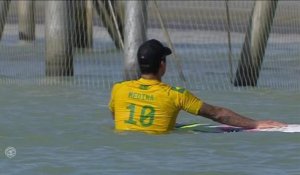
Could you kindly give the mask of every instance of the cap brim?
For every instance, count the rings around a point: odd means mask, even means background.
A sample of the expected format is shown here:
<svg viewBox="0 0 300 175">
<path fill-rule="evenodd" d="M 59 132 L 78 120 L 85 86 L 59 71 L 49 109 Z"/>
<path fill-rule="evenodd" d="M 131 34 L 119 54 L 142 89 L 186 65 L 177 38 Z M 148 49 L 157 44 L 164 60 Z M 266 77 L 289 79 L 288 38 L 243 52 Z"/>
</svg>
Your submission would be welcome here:
<svg viewBox="0 0 300 175">
<path fill-rule="evenodd" d="M 166 56 L 172 54 L 172 52 L 170 48 L 166 47 L 164 47 L 164 55 Z"/>
</svg>

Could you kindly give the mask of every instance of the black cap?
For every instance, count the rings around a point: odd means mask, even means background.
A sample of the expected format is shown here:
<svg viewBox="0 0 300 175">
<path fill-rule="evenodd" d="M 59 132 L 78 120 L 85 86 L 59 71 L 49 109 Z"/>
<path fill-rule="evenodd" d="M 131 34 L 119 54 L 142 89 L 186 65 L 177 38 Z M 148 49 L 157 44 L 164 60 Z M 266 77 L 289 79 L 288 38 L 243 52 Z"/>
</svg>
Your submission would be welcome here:
<svg viewBox="0 0 300 175">
<path fill-rule="evenodd" d="M 170 48 L 164 46 L 160 41 L 153 39 L 152 39 L 143 43 L 139 48 L 137 54 L 138 62 L 142 71 L 143 68 L 147 69 L 151 69 L 151 67 L 155 67 L 159 66 L 161 59 L 166 56 L 171 54 L 172 52 Z"/>
</svg>

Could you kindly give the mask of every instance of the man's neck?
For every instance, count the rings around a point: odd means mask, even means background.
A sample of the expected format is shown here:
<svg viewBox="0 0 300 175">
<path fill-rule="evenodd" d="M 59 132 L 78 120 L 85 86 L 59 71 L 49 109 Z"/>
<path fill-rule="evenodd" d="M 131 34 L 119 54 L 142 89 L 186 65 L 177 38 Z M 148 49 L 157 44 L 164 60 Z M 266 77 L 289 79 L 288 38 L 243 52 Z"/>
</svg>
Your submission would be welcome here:
<svg viewBox="0 0 300 175">
<path fill-rule="evenodd" d="M 161 77 L 157 75 L 149 74 L 142 74 L 141 77 L 145 79 L 154 80 L 156 80 L 161 81 Z"/>
</svg>

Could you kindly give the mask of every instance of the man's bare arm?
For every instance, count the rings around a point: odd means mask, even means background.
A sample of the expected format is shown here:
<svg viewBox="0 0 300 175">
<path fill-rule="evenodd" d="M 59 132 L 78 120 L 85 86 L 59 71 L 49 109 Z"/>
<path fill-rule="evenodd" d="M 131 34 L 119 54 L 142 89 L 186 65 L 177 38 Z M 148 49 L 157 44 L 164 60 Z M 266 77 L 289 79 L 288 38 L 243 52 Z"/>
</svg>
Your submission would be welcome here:
<svg viewBox="0 0 300 175">
<path fill-rule="evenodd" d="M 200 115 L 213 120 L 220 123 L 229 125 L 234 126 L 252 129 L 253 128 L 264 128 L 281 127 L 286 126 L 286 124 L 279 122 L 270 120 L 266 120 L 258 121 L 241 115 L 234 112 L 229 109 L 224 108 L 211 105 L 204 103 L 201 109 L 198 113 Z"/>
</svg>

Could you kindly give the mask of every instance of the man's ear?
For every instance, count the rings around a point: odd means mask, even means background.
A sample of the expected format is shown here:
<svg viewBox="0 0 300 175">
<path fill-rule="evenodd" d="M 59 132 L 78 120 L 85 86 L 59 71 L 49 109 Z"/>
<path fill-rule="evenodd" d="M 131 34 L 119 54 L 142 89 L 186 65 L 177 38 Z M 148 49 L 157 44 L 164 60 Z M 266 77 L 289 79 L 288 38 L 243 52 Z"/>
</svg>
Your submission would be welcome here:
<svg viewBox="0 0 300 175">
<path fill-rule="evenodd" d="M 165 68 L 166 68 L 166 63 L 163 61 L 160 62 L 160 67 Z"/>
</svg>

